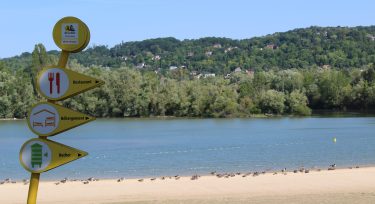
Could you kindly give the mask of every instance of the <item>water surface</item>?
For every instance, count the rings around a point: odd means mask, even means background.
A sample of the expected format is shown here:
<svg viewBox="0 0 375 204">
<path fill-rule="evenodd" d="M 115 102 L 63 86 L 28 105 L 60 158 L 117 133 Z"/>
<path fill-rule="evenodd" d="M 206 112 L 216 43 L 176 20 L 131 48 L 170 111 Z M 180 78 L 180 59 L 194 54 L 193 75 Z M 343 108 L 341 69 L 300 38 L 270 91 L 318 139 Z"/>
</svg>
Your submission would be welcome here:
<svg viewBox="0 0 375 204">
<path fill-rule="evenodd" d="M 102 178 L 135 177 L 145 177 L 165 175 L 178 175 L 206 174 L 211 171 L 229 172 L 240 171 L 271 170 L 278 170 L 282 168 L 315 167 L 325 167 L 334 163 L 342 167 L 358 165 L 375 165 L 375 117 L 309 117 L 305 118 L 276 118 L 254 119 L 175 119 L 171 120 L 149 119 L 101 119 L 63 133 L 50 138 L 55 141 L 89 152 L 89 156 L 43 174 L 42 179 L 77 178 L 86 178 L 92 176 Z M 32 132 L 28 129 L 25 121 L 0 121 L 0 180 L 8 177 L 16 179 L 28 178 L 29 174 L 19 164 L 18 155 L 19 149 L 26 140 L 35 137 Z M 333 137 L 337 137 L 337 143 L 333 142 Z"/>
</svg>

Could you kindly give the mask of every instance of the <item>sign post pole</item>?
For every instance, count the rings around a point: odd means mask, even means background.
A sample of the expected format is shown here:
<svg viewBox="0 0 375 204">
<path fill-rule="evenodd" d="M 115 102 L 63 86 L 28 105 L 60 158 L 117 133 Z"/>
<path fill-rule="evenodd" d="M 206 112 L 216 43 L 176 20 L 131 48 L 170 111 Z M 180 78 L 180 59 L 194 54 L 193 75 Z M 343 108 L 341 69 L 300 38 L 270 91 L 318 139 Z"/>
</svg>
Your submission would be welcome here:
<svg viewBox="0 0 375 204">
<path fill-rule="evenodd" d="M 65 68 L 69 57 L 69 52 L 63 50 L 61 53 L 58 64 L 58 67 Z"/>
<path fill-rule="evenodd" d="M 48 102 L 42 102 L 33 106 L 29 112 L 27 120 L 30 130 L 40 137 L 32 139 L 25 142 L 21 148 L 19 156 L 20 162 L 25 169 L 31 173 L 28 195 L 27 200 L 27 204 L 36 204 L 39 182 L 41 173 L 52 169 L 88 155 L 88 153 L 53 141 L 47 138 L 94 120 L 95 118 L 64 107 L 55 103 L 104 84 L 103 81 L 66 69 L 66 67 L 70 53 L 74 53 L 82 51 L 88 44 L 90 39 L 90 32 L 86 24 L 79 19 L 74 17 L 64 17 L 57 22 L 53 30 L 53 38 L 56 44 L 62 51 L 57 66 L 42 69 L 38 74 L 36 86 L 39 93 L 46 98 Z"/>
<path fill-rule="evenodd" d="M 31 173 L 30 183 L 29 188 L 28 195 L 27 204 L 36 204 L 38 188 L 39 187 L 39 183 L 40 173 Z"/>
</svg>

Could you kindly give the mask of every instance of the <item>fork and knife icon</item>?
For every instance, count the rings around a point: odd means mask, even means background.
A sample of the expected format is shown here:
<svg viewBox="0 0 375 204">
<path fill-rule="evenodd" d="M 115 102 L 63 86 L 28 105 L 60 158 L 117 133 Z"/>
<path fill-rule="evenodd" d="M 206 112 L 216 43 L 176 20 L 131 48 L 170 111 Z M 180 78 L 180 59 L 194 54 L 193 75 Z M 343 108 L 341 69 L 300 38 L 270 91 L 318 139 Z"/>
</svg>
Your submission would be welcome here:
<svg viewBox="0 0 375 204">
<path fill-rule="evenodd" d="M 49 72 L 48 74 L 49 86 L 50 84 L 49 88 L 50 94 L 53 94 L 54 89 L 53 88 L 53 82 L 55 79 L 55 84 L 57 88 L 57 94 L 60 94 L 60 74 L 59 72 L 53 73 L 55 72 Z"/>
</svg>

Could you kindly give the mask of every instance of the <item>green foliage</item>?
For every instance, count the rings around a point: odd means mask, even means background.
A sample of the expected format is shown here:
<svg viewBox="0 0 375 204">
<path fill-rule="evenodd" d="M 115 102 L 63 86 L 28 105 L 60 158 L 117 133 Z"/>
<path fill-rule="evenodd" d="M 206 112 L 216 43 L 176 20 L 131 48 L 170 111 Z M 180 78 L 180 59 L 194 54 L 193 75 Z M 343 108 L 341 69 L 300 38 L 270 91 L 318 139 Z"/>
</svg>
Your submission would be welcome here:
<svg viewBox="0 0 375 204">
<path fill-rule="evenodd" d="M 369 110 L 375 108 L 375 44 L 373 40 L 375 33 L 375 26 L 350 28 L 344 27 L 313 27 L 242 40 L 233 40 L 225 38 L 203 38 L 195 40 L 179 40 L 172 38 L 162 38 L 122 43 L 111 48 L 104 46 L 94 46 L 80 53 L 72 54 L 67 68 L 99 78 L 106 82 L 104 86 L 63 101 L 64 106 L 99 117 L 138 117 L 161 116 L 190 117 L 247 117 L 257 114 L 277 114 L 310 115 L 312 110 L 321 109 L 349 110 Z M 34 86 L 37 72 L 43 67 L 57 63 L 59 52 L 46 50 L 42 44 L 37 44 L 32 53 L 23 53 L 19 56 L 0 60 L 0 118 L 12 117 L 23 118 L 30 106 L 41 99 Z"/>
<path fill-rule="evenodd" d="M 286 103 L 289 108 L 289 112 L 294 115 L 299 115 L 304 116 L 309 115 L 311 114 L 311 110 L 307 105 L 308 102 L 307 99 L 306 95 L 302 93 L 299 91 L 293 91 L 287 98 L 287 99 Z"/>
<path fill-rule="evenodd" d="M 279 92 L 275 90 L 267 90 L 267 91 L 261 94 L 260 96 L 261 96 L 259 100 L 259 105 L 263 112 L 270 114 L 281 114 L 284 112 L 285 106 L 285 94 L 281 92 Z"/>
</svg>

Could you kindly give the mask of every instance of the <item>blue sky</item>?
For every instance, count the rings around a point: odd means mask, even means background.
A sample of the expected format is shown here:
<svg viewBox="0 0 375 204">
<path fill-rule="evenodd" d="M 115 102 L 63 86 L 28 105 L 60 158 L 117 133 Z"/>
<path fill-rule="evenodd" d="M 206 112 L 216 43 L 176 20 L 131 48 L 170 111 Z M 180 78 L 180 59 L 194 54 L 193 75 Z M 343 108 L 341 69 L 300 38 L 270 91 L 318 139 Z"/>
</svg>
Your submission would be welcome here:
<svg viewBox="0 0 375 204">
<path fill-rule="evenodd" d="M 0 2 L 0 21 L 3 29 L 0 33 L 0 58 L 18 55 L 26 51 L 31 52 L 36 43 L 43 43 L 48 50 L 58 49 L 52 40 L 52 30 L 55 23 L 64 16 L 75 16 L 81 19 L 89 26 L 92 38 L 89 46 L 98 45 L 105 45 L 112 46 L 123 41 L 133 41 L 161 37 L 175 37 L 179 39 L 193 39 L 210 36 L 235 38 L 240 39 L 280 32 L 314 25 L 321 26 L 342 26 L 375 25 L 375 1 L 367 0 L 346 1 L 342 0 L 316 0 L 312 1 L 292 0 L 211 0 L 62 0 L 58 1 L 48 0 L 12 0 Z"/>
</svg>

